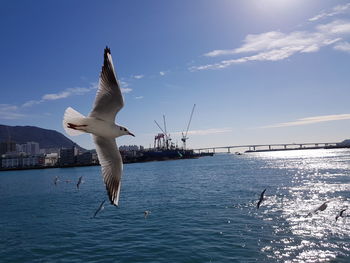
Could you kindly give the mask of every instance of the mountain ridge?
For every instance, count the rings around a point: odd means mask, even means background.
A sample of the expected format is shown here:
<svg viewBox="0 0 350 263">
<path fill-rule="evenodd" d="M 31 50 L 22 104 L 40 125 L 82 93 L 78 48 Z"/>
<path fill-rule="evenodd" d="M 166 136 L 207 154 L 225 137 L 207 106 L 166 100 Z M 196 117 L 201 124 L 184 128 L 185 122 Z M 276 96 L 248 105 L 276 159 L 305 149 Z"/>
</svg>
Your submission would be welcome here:
<svg viewBox="0 0 350 263">
<path fill-rule="evenodd" d="M 10 140 L 15 142 L 18 144 L 23 144 L 31 141 L 39 143 L 40 148 L 69 148 L 75 145 L 81 149 L 86 150 L 71 140 L 61 133 L 55 130 L 41 128 L 36 126 L 14 126 L 4 125 L 0 124 L 0 142 L 2 142 Z"/>
</svg>

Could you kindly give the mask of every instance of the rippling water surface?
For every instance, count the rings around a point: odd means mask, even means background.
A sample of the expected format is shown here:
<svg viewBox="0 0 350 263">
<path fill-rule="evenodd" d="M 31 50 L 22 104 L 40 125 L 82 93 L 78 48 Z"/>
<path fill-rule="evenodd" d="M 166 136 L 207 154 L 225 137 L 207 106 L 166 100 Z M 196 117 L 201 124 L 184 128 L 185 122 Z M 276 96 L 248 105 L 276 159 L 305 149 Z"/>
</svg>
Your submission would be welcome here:
<svg viewBox="0 0 350 263">
<path fill-rule="evenodd" d="M 99 167 L 36 170 L 0 172 L 0 262 L 350 262 L 350 210 L 346 210 L 336 222 L 335 218 L 341 209 L 350 207 L 350 150 L 301 150 L 237 155 L 224 154 L 199 159 L 133 164 L 125 165 L 119 209 L 108 204 L 95 218 L 91 218 L 106 194 L 102 181 Z M 255 207 L 261 192 L 266 188 L 265 198 L 259 210 Z M 84 182 L 77 191 L 75 184 L 81 175 Z M 328 201 L 326 210 L 313 212 L 326 201 Z M 57 175 L 60 180 L 56 186 L 52 183 Z M 145 209 L 152 212 L 144 218 Z"/>
</svg>

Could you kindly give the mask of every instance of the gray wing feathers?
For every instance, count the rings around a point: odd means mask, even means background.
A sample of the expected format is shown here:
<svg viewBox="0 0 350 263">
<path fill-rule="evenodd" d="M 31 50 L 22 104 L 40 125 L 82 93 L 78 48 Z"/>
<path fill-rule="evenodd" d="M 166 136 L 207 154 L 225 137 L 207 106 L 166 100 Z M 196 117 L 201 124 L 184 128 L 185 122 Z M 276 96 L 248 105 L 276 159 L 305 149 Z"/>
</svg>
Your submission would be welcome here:
<svg viewBox="0 0 350 263">
<path fill-rule="evenodd" d="M 98 156 L 102 171 L 102 175 L 105 183 L 109 198 L 109 199 L 113 205 L 118 206 L 120 189 L 121 183 L 121 179 L 123 167 L 122 159 L 119 150 L 117 149 L 117 145 L 115 139 L 111 139 L 93 135 L 93 138 L 95 143 Z"/>
<path fill-rule="evenodd" d="M 106 48 L 104 52 L 104 62 L 100 76 L 99 82 L 99 86 L 93 108 L 89 116 L 94 117 L 108 121 L 114 121 L 116 115 L 120 109 L 124 106 L 124 102 L 120 87 L 116 76 L 111 55 L 109 48 Z"/>
</svg>

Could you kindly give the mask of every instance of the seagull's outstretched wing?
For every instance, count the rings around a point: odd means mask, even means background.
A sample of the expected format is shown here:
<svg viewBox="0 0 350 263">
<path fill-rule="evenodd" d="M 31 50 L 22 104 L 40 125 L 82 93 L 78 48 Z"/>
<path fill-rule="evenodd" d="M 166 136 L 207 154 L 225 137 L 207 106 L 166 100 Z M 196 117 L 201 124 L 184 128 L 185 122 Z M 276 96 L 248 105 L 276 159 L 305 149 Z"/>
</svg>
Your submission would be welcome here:
<svg viewBox="0 0 350 263">
<path fill-rule="evenodd" d="M 104 62 L 100 76 L 98 89 L 93 108 L 89 116 L 98 118 L 107 121 L 114 123 L 116 114 L 118 113 L 120 109 L 124 106 L 124 102 L 120 87 L 116 76 L 110 51 L 111 50 L 106 46 L 104 53 Z"/>
<path fill-rule="evenodd" d="M 104 204 L 106 200 L 103 200 L 100 205 L 99 207 L 95 212 L 92 218 L 95 218 L 98 213 L 102 210 L 104 209 Z"/>
<path fill-rule="evenodd" d="M 260 196 L 260 198 L 257 204 L 257 208 L 258 210 L 264 198 L 264 194 L 266 190 L 267 189 L 264 189 Z"/>
<path fill-rule="evenodd" d="M 98 136 L 92 135 L 95 143 L 99 161 L 102 169 L 102 174 L 106 187 L 108 193 L 109 199 L 113 205 L 118 206 L 119 196 L 120 193 L 121 179 L 123 167 L 122 159 L 116 143 L 115 139 L 106 138 Z"/>
</svg>

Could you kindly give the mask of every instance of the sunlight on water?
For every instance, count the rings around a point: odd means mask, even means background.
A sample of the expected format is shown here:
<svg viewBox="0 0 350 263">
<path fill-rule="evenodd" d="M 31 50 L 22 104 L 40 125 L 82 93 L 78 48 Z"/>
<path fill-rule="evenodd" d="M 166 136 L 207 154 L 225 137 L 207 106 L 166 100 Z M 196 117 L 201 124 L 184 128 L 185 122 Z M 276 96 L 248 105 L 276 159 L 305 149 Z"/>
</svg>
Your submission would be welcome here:
<svg viewBox="0 0 350 263">
<path fill-rule="evenodd" d="M 274 240 L 270 245 L 263 247 L 261 251 L 270 251 L 273 258 L 287 262 L 322 262 L 331 260 L 342 254 L 347 256 L 350 249 L 350 243 L 341 239 L 344 237 L 348 238 L 350 234 L 350 211 L 346 209 L 340 218 L 335 219 L 342 209 L 350 208 L 349 195 L 350 189 L 349 170 L 350 166 L 348 152 L 346 157 L 341 156 L 344 152 L 338 151 L 336 156 L 333 151 L 315 150 L 304 150 L 256 154 L 264 160 L 271 160 L 266 163 L 266 167 L 286 169 L 291 174 L 292 186 L 279 187 L 280 195 L 269 196 L 267 201 L 268 209 L 265 213 L 281 213 L 281 217 L 286 221 L 287 225 L 280 225 L 275 228 L 276 235 L 281 237 Z M 326 209 L 322 211 L 316 209 L 328 200 Z M 288 238 L 282 237 L 291 234 L 293 236 Z"/>
<path fill-rule="evenodd" d="M 342 209 L 350 208 L 350 150 L 299 150 L 295 151 L 254 153 L 240 155 L 223 154 L 191 160 L 183 160 L 125 165 L 120 203 L 120 207 L 116 208 L 106 203 L 104 209 L 95 218 L 91 219 L 106 194 L 99 167 L 92 167 L 0 172 L 0 243 L 1 259 L 5 262 L 106 262 L 106 258 L 111 262 L 195 262 L 218 262 L 222 263 L 241 262 L 350 262 L 350 210 L 346 210 L 336 219 Z M 258 210 L 257 203 L 261 192 L 266 188 L 265 197 Z M 77 190 L 76 182 L 81 175 L 84 182 Z M 54 180 L 57 175 L 60 180 L 56 186 Z M 152 212 L 145 217 L 145 210 Z"/>
</svg>

